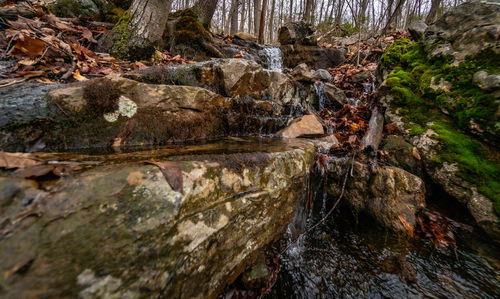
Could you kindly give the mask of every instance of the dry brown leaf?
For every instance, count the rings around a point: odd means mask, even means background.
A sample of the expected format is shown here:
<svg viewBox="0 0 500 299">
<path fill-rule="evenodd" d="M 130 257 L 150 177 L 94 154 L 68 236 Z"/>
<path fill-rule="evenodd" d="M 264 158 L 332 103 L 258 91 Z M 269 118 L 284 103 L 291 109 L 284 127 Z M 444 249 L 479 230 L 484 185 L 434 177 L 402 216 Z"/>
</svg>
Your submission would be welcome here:
<svg viewBox="0 0 500 299">
<path fill-rule="evenodd" d="M 21 71 L 23 72 L 18 72 L 17 74 L 24 77 L 25 78 L 29 78 L 40 77 L 45 75 L 45 72 L 43 71 Z"/>
<path fill-rule="evenodd" d="M 40 164 L 41 162 L 34 158 L 31 154 L 25 153 L 9 153 L 0 151 L 0 168 L 12 169 L 19 168 L 31 167 Z"/>
<path fill-rule="evenodd" d="M 73 72 L 73 77 L 78 81 L 84 81 L 88 80 L 87 78 L 81 75 L 80 74 L 79 70 L 75 70 L 75 72 Z"/>
<path fill-rule="evenodd" d="M 51 165 L 36 165 L 34 166 L 33 166 L 21 169 L 19 169 L 14 173 L 19 177 L 21 177 L 27 179 L 36 179 L 40 177 L 44 176 L 50 173 L 54 170 L 55 166 Z"/>
<path fill-rule="evenodd" d="M 418 160 L 421 160 L 421 157 L 417 148 L 415 147 L 413 147 L 413 152 L 412 152 L 414 157 Z"/>
<path fill-rule="evenodd" d="M 7 280 L 12 274 L 19 273 L 25 273 L 30 267 L 34 260 L 35 259 L 31 259 L 23 261 L 17 263 L 11 268 L 5 271 L 3 276 L 4 280 Z"/>
<path fill-rule="evenodd" d="M 41 40 L 30 37 L 29 35 L 22 34 L 18 36 L 15 45 L 10 52 L 11 55 L 20 56 L 36 57 L 42 55 L 46 47 L 45 43 Z"/>
<path fill-rule="evenodd" d="M 414 227 L 407 222 L 405 218 L 400 215 L 398 217 L 401 222 L 405 228 L 408 232 L 409 236 L 413 238 L 414 236 Z"/>
<path fill-rule="evenodd" d="M 174 162 L 170 161 L 156 162 L 158 161 L 146 161 L 146 163 L 155 165 L 159 167 L 162 173 L 173 190 L 184 194 L 183 187 L 183 179 L 182 172 L 178 165 Z"/>
<path fill-rule="evenodd" d="M 136 70 L 143 70 L 149 68 L 146 65 L 140 62 L 134 62 L 134 64 L 132 66 L 133 69 Z"/>
</svg>

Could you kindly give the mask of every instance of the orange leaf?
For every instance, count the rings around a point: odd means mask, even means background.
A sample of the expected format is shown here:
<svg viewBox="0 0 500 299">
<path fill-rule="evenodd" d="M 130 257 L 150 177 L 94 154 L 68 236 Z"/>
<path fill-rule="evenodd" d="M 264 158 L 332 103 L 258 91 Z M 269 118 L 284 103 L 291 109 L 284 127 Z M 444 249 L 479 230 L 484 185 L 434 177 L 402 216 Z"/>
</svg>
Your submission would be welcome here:
<svg viewBox="0 0 500 299">
<path fill-rule="evenodd" d="M 399 215 L 398 217 L 401 222 L 405 228 L 408 232 L 409 236 L 413 238 L 414 236 L 414 230 L 413 226 L 410 225 L 405 219 L 405 218 Z"/>
<path fill-rule="evenodd" d="M 18 55 L 32 57 L 36 57 L 42 55 L 42 54 L 46 48 L 46 46 L 44 42 L 40 40 L 31 37 L 27 35 L 21 34 L 17 40 L 15 45 L 11 51 L 11 55 Z"/>
</svg>

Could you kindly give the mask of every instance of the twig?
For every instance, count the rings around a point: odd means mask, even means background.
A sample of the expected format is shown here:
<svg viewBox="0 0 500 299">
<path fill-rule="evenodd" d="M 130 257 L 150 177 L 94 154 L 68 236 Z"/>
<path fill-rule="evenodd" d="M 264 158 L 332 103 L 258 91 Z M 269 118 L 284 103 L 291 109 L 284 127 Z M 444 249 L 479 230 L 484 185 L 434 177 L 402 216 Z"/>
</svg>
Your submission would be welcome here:
<svg viewBox="0 0 500 299">
<path fill-rule="evenodd" d="M 3 88 L 14 85 L 18 83 L 20 83 L 25 81 L 29 78 L 23 78 L 23 79 L 15 81 L 2 85 L 0 85 L 0 88 Z"/>
<path fill-rule="evenodd" d="M 341 193 L 335 203 L 325 216 L 315 224 L 302 233 L 283 250 L 278 254 L 281 255 L 285 252 L 302 237 L 307 234 L 314 229 L 324 222 L 333 212 L 339 203 L 342 198 L 343 198 L 346 185 L 348 176 L 349 176 L 350 172 L 352 177 L 351 169 L 352 170 L 353 169 L 354 159 L 356 155 L 356 152 L 354 152 L 352 157 L 351 164 L 346 172 L 343 183 L 341 191 Z"/>
</svg>

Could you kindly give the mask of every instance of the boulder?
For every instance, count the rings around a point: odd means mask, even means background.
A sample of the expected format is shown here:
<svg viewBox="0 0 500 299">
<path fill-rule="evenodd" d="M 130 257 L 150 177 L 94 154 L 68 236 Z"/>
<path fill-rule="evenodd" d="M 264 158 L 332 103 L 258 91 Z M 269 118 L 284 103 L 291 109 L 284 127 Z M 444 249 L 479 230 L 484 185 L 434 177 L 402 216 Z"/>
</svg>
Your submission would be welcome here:
<svg viewBox="0 0 500 299">
<path fill-rule="evenodd" d="M 85 148 L 158 144 L 223 137 L 231 135 L 272 134 L 284 127 L 291 116 L 282 116 L 293 97 L 294 86 L 285 74 L 265 71 L 251 63 L 247 65 L 247 72 L 241 72 L 242 63 L 238 60 L 232 60 L 219 66 L 218 71 L 222 72 L 218 87 L 234 98 L 225 97 L 200 87 L 143 83 L 117 76 L 78 83 L 65 88 L 53 90 L 48 94 L 47 105 L 50 112 L 46 118 L 36 118 L 30 121 L 4 128 L 0 137 L 0 147 L 13 151 L 25 151 L 35 146 L 49 150 L 65 150 L 73 148 Z"/>
<path fill-rule="evenodd" d="M 332 103 L 333 107 L 340 108 L 341 108 L 346 104 L 348 103 L 348 100 L 343 90 L 330 83 L 326 83 L 323 88 L 324 92 L 324 93 L 330 102 Z"/>
<path fill-rule="evenodd" d="M 303 63 L 298 65 L 292 70 L 291 74 L 294 78 L 295 80 L 299 81 L 310 82 L 314 82 L 314 74 L 307 64 Z"/>
<path fill-rule="evenodd" d="M 310 137 L 320 136 L 324 134 L 323 125 L 320 123 L 315 115 L 305 115 L 292 121 L 290 125 L 276 134 L 278 137 L 287 138 Z"/>
<path fill-rule="evenodd" d="M 148 297 L 197 298 L 214 298 L 243 272 L 259 251 L 281 235 L 294 216 L 296 205 L 303 195 L 315 149 L 305 142 L 296 141 L 292 144 L 269 148 L 266 152 L 170 157 L 166 161 L 164 152 L 156 151 L 155 161 L 164 168 L 139 162 L 137 158 L 151 159 L 151 152 L 85 157 L 81 160 L 72 159 L 73 166 L 82 163 L 81 170 L 50 182 L 50 194 L 36 182 L 20 178 L 6 178 L 3 171 L 0 180 L 0 193 L 8 199 L 2 201 L 0 216 L 2 226 L 0 242 L 0 263 L 2 295 L 8 298 L 69 297 L 94 298 L 144 298 Z M 64 158 L 49 153 L 43 161 L 52 165 L 68 165 Z M 203 147 L 192 148 L 191 153 L 203 151 Z"/>
<path fill-rule="evenodd" d="M 249 33 L 243 32 L 239 32 L 235 34 L 234 33 L 234 37 L 242 40 L 249 41 L 257 42 L 257 37 Z"/>
<path fill-rule="evenodd" d="M 416 214 L 425 207 L 425 186 L 423 181 L 418 177 L 400 168 L 389 166 L 379 166 L 373 174 L 370 170 L 370 166 L 356 161 L 352 163 L 353 168 L 352 175 L 348 179 L 345 189 L 344 198 L 353 209 L 358 213 L 362 212 L 371 216 L 379 223 L 383 226 L 394 231 L 398 232 L 409 233 L 408 226 L 415 227 L 416 223 Z M 335 196 L 339 196 L 342 190 L 342 182 L 352 160 L 348 160 L 331 159 L 328 177 L 330 177 L 328 191 Z"/>
<path fill-rule="evenodd" d="M 330 150 L 335 148 L 339 146 L 339 142 L 337 138 L 333 135 L 328 135 L 328 136 L 321 138 L 317 139 L 313 139 L 311 140 L 316 147 L 318 152 L 320 153 L 327 154 L 331 151 Z"/>
<path fill-rule="evenodd" d="M 411 144 L 407 142 L 402 136 L 394 135 L 388 135 L 383 141 L 382 149 L 387 156 L 385 157 L 389 163 L 389 164 L 397 167 L 402 168 L 407 171 L 420 177 L 422 177 L 423 173 L 422 163 L 420 154 L 417 148 Z"/>
<path fill-rule="evenodd" d="M 278 34 L 278 39 L 281 45 L 300 44 L 304 45 L 317 46 L 317 40 L 314 34 L 315 30 L 311 24 L 302 21 L 298 22 L 289 22 L 279 29 Z"/>
<path fill-rule="evenodd" d="M 411 22 L 408 27 L 408 31 L 412 37 L 414 41 L 420 41 L 423 37 L 426 30 L 428 26 L 427 25 L 424 21 L 420 20 L 416 20 L 416 21 Z"/>
<path fill-rule="evenodd" d="M 448 55 L 453 55 L 456 61 L 462 61 L 468 55 L 473 55 L 488 47 L 492 47 L 494 51 L 498 53 L 500 49 L 498 42 L 500 39 L 500 5 L 494 1 L 468 1 L 448 11 L 437 21 L 426 29 L 423 41 L 426 51 L 433 56 Z"/>
<path fill-rule="evenodd" d="M 322 81 L 329 82 L 333 79 L 329 72 L 327 70 L 323 69 L 318 69 L 320 70 L 316 70 L 313 75 L 315 79 Z"/>
<path fill-rule="evenodd" d="M 345 59 L 345 51 L 341 49 L 323 48 L 315 46 L 310 46 L 299 44 L 293 45 L 282 45 L 281 48 L 283 55 L 283 65 L 289 68 L 293 68 L 302 63 L 305 63 L 314 69 L 324 69 L 333 68 L 343 63 Z"/>
<path fill-rule="evenodd" d="M 500 89 L 500 74 L 494 74 L 490 75 L 485 71 L 478 71 L 478 72 L 474 74 L 473 79 L 474 82 L 478 84 L 479 87 L 485 91 L 493 91 L 499 89 Z"/>
</svg>

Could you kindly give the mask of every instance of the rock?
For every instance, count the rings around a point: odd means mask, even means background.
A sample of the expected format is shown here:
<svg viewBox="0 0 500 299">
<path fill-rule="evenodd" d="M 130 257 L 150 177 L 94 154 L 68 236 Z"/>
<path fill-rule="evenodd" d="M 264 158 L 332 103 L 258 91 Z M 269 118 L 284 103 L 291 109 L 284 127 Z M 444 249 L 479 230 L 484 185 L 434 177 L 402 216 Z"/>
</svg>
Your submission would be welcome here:
<svg viewBox="0 0 500 299">
<path fill-rule="evenodd" d="M 500 38 L 500 6 L 498 3 L 485 1 L 469 1 L 447 11 L 438 21 L 428 27 L 423 38 L 423 43 L 427 52 L 433 56 L 448 55 L 453 55 L 456 62 L 464 60 L 467 55 L 473 55 L 486 48 L 491 47 L 498 53 L 500 49 L 497 42 Z"/>
<path fill-rule="evenodd" d="M 344 105 L 348 103 L 348 100 L 345 94 L 341 89 L 330 83 L 326 83 L 324 86 L 324 92 L 327 98 L 332 102 L 334 106 L 338 108 L 342 108 Z"/>
<path fill-rule="evenodd" d="M 327 70 L 323 69 L 318 69 L 320 70 L 316 70 L 313 75 L 315 79 L 321 80 L 322 81 L 329 82 L 333 79 L 329 72 Z"/>
<path fill-rule="evenodd" d="M 327 154 L 331 151 L 330 150 L 339 146 L 339 142 L 337 138 L 333 135 L 328 135 L 328 136 L 321 138 L 317 139 L 313 139 L 311 140 L 316 147 L 318 152 L 320 153 Z"/>
<path fill-rule="evenodd" d="M 379 166 L 375 172 L 372 174 L 368 165 L 355 161 L 353 164 L 353 176 L 349 177 L 345 190 L 345 199 L 354 210 L 358 212 L 364 212 L 371 216 L 378 222 L 385 227 L 397 232 L 409 233 L 401 218 L 410 226 L 415 227 L 416 223 L 416 215 L 421 209 L 425 207 L 425 186 L 422 180 L 418 177 L 400 168 L 389 166 Z M 351 160 L 346 160 L 332 159 L 330 162 L 330 168 L 328 174 L 330 181 L 329 192 L 335 196 L 339 195 L 342 189 L 342 183 L 344 175 L 348 169 L 347 163 L 351 163 Z"/>
<path fill-rule="evenodd" d="M 405 141 L 403 137 L 395 135 L 390 135 L 385 138 L 383 148 L 382 146 L 383 151 L 387 152 L 387 159 L 390 164 L 394 166 L 402 168 L 407 171 L 411 173 L 421 177 L 423 173 L 422 169 L 422 165 L 421 158 L 416 147 Z"/>
<path fill-rule="evenodd" d="M 8 298 L 69 297 L 96 298 L 146 298 L 167 296 L 174 298 L 215 298 L 226 286 L 234 281 L 252 261 L 256 254 L 281 235 L 294 216 L 297 203 L 302 197 L 314 154 L 314 148 L 305 141 L 296 140 L 288 145 L 264 149 L 261 144 L 256 146 L 265 152 L 230 154 L 193 156 L 195 152 L 203 152 L 206 147 L 192 148 L 190 156 L 171 156 L 167 159 L 176 166 L 182 179 L 184 193 L 174 191 L 158 166 L 141 163 L 138 157 L 152 158 L 150 151 L 92 157 L 92 161 L 101 163 L 51 182 L 49 195 L 29 180 L 5 178 L 5 171 L 0 180 L 0 190 L 16 188 L 14 199 L 0 209 L 0 215 L 3 224 L 0 242 L 0 266 L 3 288 L 2 295 Z M 153 159 L 161 162 L 167 152 L 160 151 Z M 45 162 L 59 160 L 55 155 L 46 155 Z M 29 213 L 37 217 L 23 217 Z M 219 151 L 228 145 L 221 144 Z M 31 202 L 23 201 L 31 196 Z"/>
<path fill-rule="evenodd" d="M 249 41 L 257 42 L 257 37 L 249 33 L 243 32 L 239 32 L 235 34 L 234 33 L 234 37 L 242 40 Z"/>
<path fill-rule="evenodd" d="M 271 274 L 266 264 L 265 257 L 263 254 L 259 254 L 255 264 L 253 264 L 249 270 L 242 274 L 241 281 L 246 290 L 260 290 L 266 288 L 267 286 L 270 274 Z"/>
<path fill-rule="evenodd" d="M 424 21 L 420 20 L 416 20 L 416 21 L 411 22 L 408 27 L 408 30 L 414 41 L 420 41 L 423 37 L 426 30 L 428 26 L 427 25 Z"/>
<path fill-rule="evenodd" d="M 222 90 L 230 94 L 233 98 L 227 98 L 200 87 L 171 85 L 152 85 L 116 76 L 75 84 L 69 87 L 51 91 L 48 96 L 49 118 L 38 119 L 6 129 L 5 134 L 0 135 L 0 144 L 2 148 L 17 151 L 25 151 L 36 144 L 43 144 L 46 150 L 59 150 L 73 148 L 107 147 L 113 145 L 125 146 L 149 144 L 161 144 L 191 140 L 222 137 L 232 135 L 263 134 L 272 134 L 285 127 L 290 116 L 280 117 L 294 95 L 293 83 L 286 75 L 276 72 L 263 71 L 259 66 L 248 62 L 246 72 L 241 71 L 244 65 L 238 60 L 231 60 L 218 65 L 222 73 L 219 83 Z M 113 89 L 115 107 L 100 107 L 103 98 L 108 96 Z M 91 95 L 84 94 L 85 86 L 90 86 Z M 273 99 L 280 99 L 276 103 Z"/>
<path fill-rule="evenodd" d="M 314 69 L 326 69 L 335 67 L 343 63 L 345 59 L 345 51 L 340 49 L 324 48 L 313 46 L 307 46 L 299 44 L 293 45 L 282 45 L 281 48 L 283 55 L 283 65 L 289 68 L 293 68 L 302 63 L 305 63 Z"/>
<path fill-rule="evenodd" d="M 477 83 L 480 88 L 486 91 L 492 91 L 498 89 L 500 89 L 500 74 L 496 74 L 490 75 L 485 71 L 480 71 L 476 73 L 475 73 L 473 77 L 474 82 Z"/>
<path fill-rule="evenodd" d="M 316 46 L 317 44 L 316 36 L 314 34 L 315 31 L 312 25 L 301 21 L 299 22 L 289 22 L 279 29 L 278 34 L 278 39 L 281 45 L 299 44 L 304 45 Z"/>
<path fill-rule="evenodd" d="M 305 115 L 301 117 L 292 121 L 290 125 L 286 128 L 280 131 L 275 135 L 279 136 L 277 137 L 288 138 L 309 137 L 320 136 L 324 134 L 323 127 L 321 123 L 320 123 L 315 115 Z"/>
<path fill-rule="evenodd" d="M 307 64 L 303 63 L 298 65 L 292 70 L 291 76 L 292 75 L 293 76 L 295 80 L 300 81 L 310 82 L 314 82 L 314 74 Z"/>
<path fill-rule="evenodd" d="M 361 83 L 366 81 L 371 77 L 371 73 L 369 72 L 364 71 L 357 73 L 352 76 L 351 78 L 354 83 Z"/>
<path fill-rule="evenodd" d="M 0 96 L 2 99 L 0 102 L 0 128 L 6 125 L 18 122 L 28 121 L 34 118 L 47 116 L 47 110 L 45 98 L 47 92 L 53 89 L 62 87 L 59 85 L 54 84 L 52 85 L 28 82 L 22 84 L 0 89 Z"/>
</svg>

